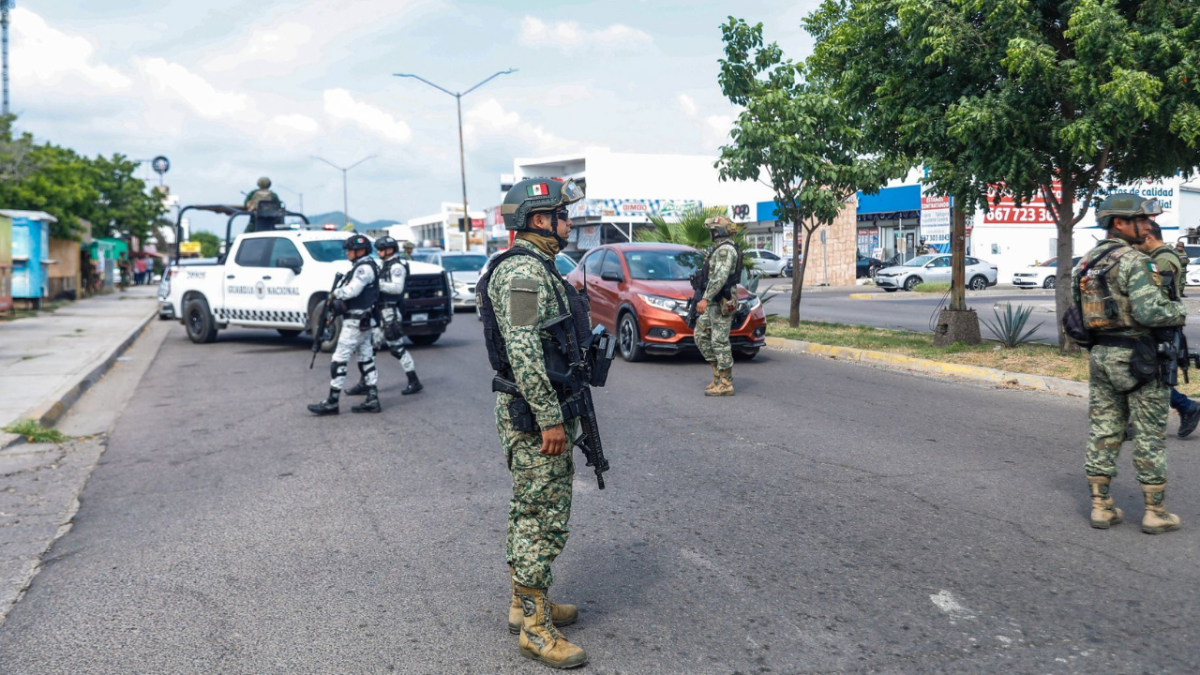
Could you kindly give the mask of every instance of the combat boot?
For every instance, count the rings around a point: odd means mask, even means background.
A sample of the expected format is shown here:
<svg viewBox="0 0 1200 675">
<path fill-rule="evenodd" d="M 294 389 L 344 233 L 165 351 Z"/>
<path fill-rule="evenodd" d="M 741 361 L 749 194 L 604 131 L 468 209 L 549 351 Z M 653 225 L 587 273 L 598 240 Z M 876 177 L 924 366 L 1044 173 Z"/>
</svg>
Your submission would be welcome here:
<svg viewBox="0 0 1200 675">
<path fill-rule="evenodd" d="M 362 396 L 367 394 L 369 389 L 365 382 L 361 381 L 344 391 L 343 394 L 349 396 Z"/>
<path fill-rule="evenodd" d="M 710 363 L 713 373 L 713 380 L 705 387 L 705 395 L 712 395 L 711 392 L 715 390 L 720 384 L 720 370 L 715 363 Z"/>
<path fill-rule="evenodd" d="M 523 612 L 521 603 L 517 593 L 517 586 L 512 567 L 510 566 L 510 578 L 512 589 L 512 597 L 508 619 L 509 632 L 515 635 L 520 633 L 523 620 Z M 576 622 L 579 614 L 576 606 L 568 604 L 558 604 L 550 601 L 551 622 L 557 627 L 562 627 Z"/>
<path fill-rule="evenodd" d="M 409 395 L 417 393 L 421 391 L 423 387 L 415 371 L 406 373 L 408 380 L 408 386 L 400 393 L 403 395 Z"/>
<path fill-rule="evenodd" d="M 539 661 L 553 668 L 566 669 L 578 667 L 587 663 L 587 655 L 583 649 L 569 642 L 557 629 L 551 619 L 549 601 L 544 590 L 518 585 L 516 591 L 523 613 L 519 642 L 520 653 L 527 658 Z"/>
<path fill-rule="evenodd" d="M 1158 534 L 1179 529 L 1181 521 L 1177 515 L 1169 513 L 1164 506 L 1166 483 L 1159 485 L 1152 485 L 1142 484 L 1145 500 L 1145 512 L 1141 527 L 1143 532 L 1149 534 Z"/>
<path fill-rule="evenodd" d="M 717 386 L 710 391 L 705 392 L 705 396 L 734 396 L 734 390 L 732 374 L 732 368 L 719 371 Z"/>
<path fill-rule="evenodd" d="M 1123 519 L 1123 511 L 1116 507 L 1110 493 L 1110 486 L 1111 478 L 1107 476 L 1094 476 L 1088 475 L 1087 480 L 1091 489 L 1092 508 L 1091 515 L 1091 527 L 1099 529 L 1107 529 L 1112 525 L 1121 523 Z"/>
<path fill-rule="evenodd" d="M 1188 412 L 1180 412 L 1180 422 L 1177 434 L 1180 439 L 1185 438 L 1192 434 L 1200 423 L 1200 404 L 1193 404 L 1192 409 Z"/>
<path fill-rule="evenodd" d="M 375 413 L 381 412 L 381 406 L 377 394 L 377 388 L 374 384 L 367 387 L 367 399 L 362 403 L 354 406 L 350 409 L 354 413 L 370 412 Z"/>
<path fill-rule="evenodd" d="M 340 390 L 331 388 L 327 399 L 315 404 L 311 404 L 307 406 L 308 410 L 313 413 L 320 416 L 335 414 L 339 414 L 339 402 Z"/>
</svg>

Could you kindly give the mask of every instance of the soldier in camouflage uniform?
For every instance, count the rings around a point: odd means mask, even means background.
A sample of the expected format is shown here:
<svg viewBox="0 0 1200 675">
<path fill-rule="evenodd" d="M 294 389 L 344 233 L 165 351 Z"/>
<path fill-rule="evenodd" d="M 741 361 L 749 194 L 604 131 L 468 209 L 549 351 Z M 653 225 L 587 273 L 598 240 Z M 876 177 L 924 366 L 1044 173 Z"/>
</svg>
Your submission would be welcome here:
<svg viewBox="0 0 1200 675">
<path fill-rule="evenodd" d="M 415 249 L 414 244 L 406 240 L 403 244 L 403 251 L 400 255 L 401 258 L 405 260 L 412 261 L 414 260 L 413 253 Z"/>
<path fill-rule="evenodd" d="M 927 241 L 923 238 L 921 238 L 915 250 L 917 256 L 924 255 L 928 255 L 934 253 L 932 247 L 925 242 Z"/>
<path fill-rule="evenodd" d="M 1072 297 L 1082 311 L 1083 323 L 1091 332 L 1089 400 L 1090 431 L 1085 466 L 1092 499 L 1091 525 L 1102 530 L 1122 521 L 1123 515 L 1110 496 L 1110 482 L 1117 473 L 1115 462 L 1129 426 L 1134 430 L 1133 455 L 1138 480 L 1144 492 L 1145 508 L 1142 531 L 1155 534 L 1179 528 L 1180 519 L 1165 509 L 1166 467 L 1165 433 L 1168 410 L 1168 390 L 1159 379 L 1151 328 L 1182 326 L 1187 315 L 1181 303 L 1170 301 L 1160 288 L 1161 280 L 1150 259 L 1131 246 L 1143 243 L 1140 227 L 1162 210 L 1158 202 L 1129 194 L 1112 194 L 1097 207 L 1098 223 L 1108 231 L 1108 237 L 1082 258 L 1072 275 Z M 1149 342 L 1150 354 L 1143 352 Z"/>
<path fill-rule="evenodd" d="M 519 181 L 507 194 L 501 209 L 507 229 L 517 231 L 513 247 L 525 250 L 501 256 L 484 281 L 486 293 L 511 366 L 511 375 L 541 432 L 517 431 L 509 409 L 516 397 L 499 392 L 495 409 L 498 433 L 512 477 L 513 491 L 509 513 L 506 556 L 512 579 L 512 596 L 509 608 L 509 631 L 519 634 L 520 654 L 559 669 L 581 666 L 588 660 L 584 650 L 568 641 L 557 628 L 574 622 L 579 615 L 576 606 L 551 603 L 547 593 L 554 580 L 550 566 L 563 549 L 568 537 L 574 471 L 571 440 L 578 434 L 578 419 L 565 421 L 559 400 L 545 369 L 542 340 L 550 335 L 540 327 L 563 314 L 560 300 L 566 294 L 565 282 L 554 266 L 555 256 L 564 245 L 571 225 L 567 205 L 584 197 L 581 189 L 571 181 L 564 184 L 547 178 Z M 485 315 L 485 332 L 490 329 Z"/>
<path fill-rule="evenodd" d="M 738 226 L 725 216 L 716 216 L 706 220 L 706 226 L 710 230 L 714 243 L 703 264 L 707 267 L 707 284 L 697 309 L 700 313 L 694 331 L 694 339 L 698 349 L 713 369 L 713 380 L 705 389 L 705 396 L 734 396 L 734 390 L 732 373 L 733 361 L 730 339 L 733 319 L 738 309 L 737 283 L 741 272 L 741 252 L 732 238 Z"/>
<path fill-rule="evenodd" d="M 1180 241 L 1174 246 L 1174 251 L 1179 259 L 1181 271 L 1180 293 L 1179 298 L 1187 297 L 1185 292 L 1187 271 L 1190 261 L 1184 243 Z"/>
<path fill-rule="evenodd" d="M 1161 227 L 1154 221 L 1150 221 L 1140 230 L 1145 240 L 1137 248 L 1152 258 L 1163 281 L 1163 291 L 1171 301 L 1178 301 L 1182 296 L 1183 288 L 1185 284 L 1184 269 L 1175 250 L 1163 242 Z M 1190 399 L 1175 388 L 1170 387 L 1170 407 L 1180 415 L 1180 425 L 1177 433 L 1179 438 L 1185 438 L 1193 433 L 1200 421 L 1200 404 Z"/>
<path fill-rule="evenodd" d="M 279 196 L 270 189 L 272 182 L 268 177 L 263 177 L 258 180 L 258 189 L 248 194 L 245 201 L 245 209 L 252 214 L 256 212 L 258 203 L 262 201 L 280 201 Z"/>
</svg>

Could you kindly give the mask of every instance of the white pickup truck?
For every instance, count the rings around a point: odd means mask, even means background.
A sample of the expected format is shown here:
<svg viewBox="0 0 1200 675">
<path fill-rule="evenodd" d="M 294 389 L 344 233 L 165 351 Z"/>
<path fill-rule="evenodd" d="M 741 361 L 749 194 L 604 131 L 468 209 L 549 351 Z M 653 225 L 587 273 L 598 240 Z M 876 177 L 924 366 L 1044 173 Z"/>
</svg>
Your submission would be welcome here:
<svg viewBox="0 0 1200 675">
<path fill-rule="evenodd" d="M 337 272 L 346 273 L 352 266 L 343 253 L 342 243 L 351 233 L 335 231 L 283 229 L 244 234 L 235 239 L 227 255 L 212 264 L 172 265 L 167 273 L 165 294 L 160 298 L 160 314 L 183 323 L 192 342 L 207 343 L 214 341 L 219 330 L 232 326 L 273 329 L 290 338 L 306 331 L 311 334 Z M 453 316 L 450 280 L 442 267 L 411 261 L 403 310 L 405 335 L 417 345 L 433 344 L 446 329 Z M 332 342 L 321 346 L 327 351 L 332 348 Z"/>
</svg>

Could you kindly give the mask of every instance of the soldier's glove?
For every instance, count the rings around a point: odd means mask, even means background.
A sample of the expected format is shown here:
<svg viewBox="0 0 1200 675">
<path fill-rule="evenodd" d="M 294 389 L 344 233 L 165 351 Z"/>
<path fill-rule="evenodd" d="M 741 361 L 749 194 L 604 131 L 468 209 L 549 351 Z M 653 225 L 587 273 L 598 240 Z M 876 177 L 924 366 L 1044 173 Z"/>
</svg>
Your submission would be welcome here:
<svg viewBox="0 0 1200 675">
<path fill-rule="evenodd" d="M 339 316 L 346 314 L 348 308 L 344 300 L 334 298 L 330 303 L 330 310 L 334 315 Z"/>
</svg>

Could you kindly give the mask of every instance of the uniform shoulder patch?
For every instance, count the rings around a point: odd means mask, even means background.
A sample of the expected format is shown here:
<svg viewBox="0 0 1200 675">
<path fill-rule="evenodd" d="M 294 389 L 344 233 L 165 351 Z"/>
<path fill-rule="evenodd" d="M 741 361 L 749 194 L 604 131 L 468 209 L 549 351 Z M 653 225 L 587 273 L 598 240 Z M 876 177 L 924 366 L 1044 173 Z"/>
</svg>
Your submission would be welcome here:
<svg viewBox="0 0 1200 675">
<path fill-rule="evenodd" d="M 515 278 L 510 282 L 509 295 L 509 321 L 515 327 L 525 327 L 537 325 L 539 303 L 538 284 L 536 280 L 525 278 Z"/>
</svg>

